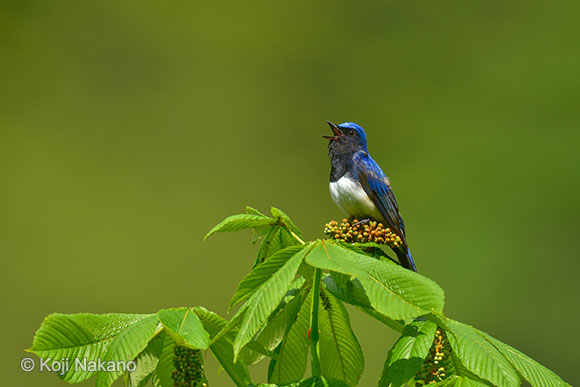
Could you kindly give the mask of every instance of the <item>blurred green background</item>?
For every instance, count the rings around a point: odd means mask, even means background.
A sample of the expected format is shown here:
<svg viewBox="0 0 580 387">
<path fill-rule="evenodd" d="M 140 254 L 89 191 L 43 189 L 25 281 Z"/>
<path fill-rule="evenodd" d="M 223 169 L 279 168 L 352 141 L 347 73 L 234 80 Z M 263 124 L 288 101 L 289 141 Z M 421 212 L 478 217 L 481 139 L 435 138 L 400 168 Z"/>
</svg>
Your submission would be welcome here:
<svg viewBox="0 0 580 387">
<path fill-rule="evenodd" d="M 572 384 L 578 384 L 580 263 L 577 245 L 580 189 L 580 55 L 579 2 L 566 1 L 436 1 L 378 1 L 221 2 L 3 1 L 0 16 L 0 169 L 3 341 L 1 365 L 4 385 L 62 385 L 54 374 L 20 372 L 19 364 L 44 316 L 52 312 L 154 312 L 163 307 L 203 305 L 225 316 L 229 299 L 257 253 L 249 232 L 219 235 L 202 244 L 203 234 L 225 216 L 243 211 L 246 203 L 266 212 L 272 204 L 286 211 L 310 239 L 321 237 L 324 222 L 342 216 L 329 197 L 327 183 L 329 171 L 326 143 L 320 136 L 330 132 L 324 121 L 354 121 L 366 128 L 372 154 L 392 180 L 407 226 L 408 240 L 420 272 L 434 279 L 446 290 L 447 315 L 476 326 L 542 362 Z M 351 318 L 365 354 L 366 369 L 360 386 L 375 386 L 387 351 L 397 335 L 354 310 Z M 212 386 L 230 386 L 227 376 L 208 359 L 208 375 Z M 265 367 L 255 368 L 256 381 L 265 381 Z"/>
</svg>

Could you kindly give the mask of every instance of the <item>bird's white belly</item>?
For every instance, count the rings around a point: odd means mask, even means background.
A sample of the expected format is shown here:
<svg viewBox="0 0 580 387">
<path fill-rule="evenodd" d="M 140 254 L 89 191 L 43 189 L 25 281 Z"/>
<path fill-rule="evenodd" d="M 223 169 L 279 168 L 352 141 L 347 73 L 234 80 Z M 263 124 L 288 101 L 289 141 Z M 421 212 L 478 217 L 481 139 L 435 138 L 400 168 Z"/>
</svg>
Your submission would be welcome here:
<svg viewBox="0 0 580 387">
<path fill-rule="evenodd" d="M 353 180 L 346 176 L 344 176 L 335 182 L 331 182 L 329 186 L 332 199 L 340 208 L 348 214 L 357 218 L 371 218 L 380 220 L 382 217 L 380 213 L 372 201 L 368 196 L 359 182 Z"/>
</svg>

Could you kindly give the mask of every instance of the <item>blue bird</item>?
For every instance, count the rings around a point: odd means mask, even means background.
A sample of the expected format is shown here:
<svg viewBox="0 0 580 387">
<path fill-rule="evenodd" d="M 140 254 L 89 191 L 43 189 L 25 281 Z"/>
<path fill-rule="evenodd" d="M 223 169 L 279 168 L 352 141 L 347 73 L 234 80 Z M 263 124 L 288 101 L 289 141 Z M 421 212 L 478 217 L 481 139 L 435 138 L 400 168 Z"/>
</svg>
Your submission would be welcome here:
<svg viewBox="0 0 580 387">
<path fill-rule="evenodd" d="M 402 239 L 402 245 L 397 248 L 393 248 L 402 266 L 413 271 L 417 271 L 407 245 L 405 234 L 405 226 L 399 211 L 397 202 L 388 178 L 369 154 L 365 132 L 362 127 L 352 122 L 347 122 L 337 125 L 327 121 L 333 132 L 334 136 L 322 136 L 329 139 L 329 154 L 331 162 L 330 185 L 330 191 L 333 201 L 344 211 L 349 215 L 367 222 L 372 219 L 383 223 Z"/>
</svg>

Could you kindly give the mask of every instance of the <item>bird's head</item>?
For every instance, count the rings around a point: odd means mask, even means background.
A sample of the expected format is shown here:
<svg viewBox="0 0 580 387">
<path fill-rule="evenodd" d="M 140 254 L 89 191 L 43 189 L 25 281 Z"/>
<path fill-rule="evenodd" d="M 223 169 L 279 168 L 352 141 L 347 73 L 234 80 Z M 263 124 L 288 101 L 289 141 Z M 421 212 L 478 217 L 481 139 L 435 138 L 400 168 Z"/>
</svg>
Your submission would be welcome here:
<svg viewBox="0 0 580 387">
<path fill-rule="evenodd" d="M 326 121 L 332 130 L 334 135 L 332 136 L 322 136 L 329 140 L 329 150 L 336 152 L 347 153 L 361 151 L 359 150 L 367 151 L 367 144 L 366 135 L 362 127 L 352 122 L 347 122 L 337 125 L 329 121 Z"/>
</svg>

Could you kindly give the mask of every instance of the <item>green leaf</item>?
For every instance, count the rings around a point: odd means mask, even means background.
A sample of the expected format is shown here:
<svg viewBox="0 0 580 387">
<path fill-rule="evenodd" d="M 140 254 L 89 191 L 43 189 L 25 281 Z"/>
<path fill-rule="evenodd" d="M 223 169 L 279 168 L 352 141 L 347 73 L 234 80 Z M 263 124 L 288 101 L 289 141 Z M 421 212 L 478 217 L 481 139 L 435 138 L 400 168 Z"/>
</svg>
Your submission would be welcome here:
<svg viewBox="0 0 580 387">
<path fill-rule="evenodd" d="M 231 335 L 235 332 L 236 335 L 239 331 L 239 326 L 243 319 L 246 311 L 248 307 L 248 303 L 246 302 L 238 309 L 234 315 L 220 331 L 214 336 L 213 335 L 209 344 L 210 346 L 214 343 L 219 340 L 223 337 L 227 335 Z"/>
<path fill-rule="evenodd" d="M 373 308 L 391 318 L 397 320 L 407 320 L 412 319 L 427 312 L 442 312 L 444 304 L 444 294 L 442 289 L 433 281 L 414 272 L 388 262 L 381 261 L 356 253 L 355 259 L 371 277 L 369 278 L 361 278 L 360 282 L 365 290 Z"/>
<path fill-rule="evenodd" d="M 310 321 L 310 314 L 312 295 L 312 291 L 309 291 L 304 297 L 300 299 L 299 311 L 282 341 L 280 348 L 279 356 L 272 370 L 269 374 L 269 382 L 278 383 L 287 383 L 292 381 L 301 379 L 306 371 L 309 345 L 308 332 Z"/>
<path fill-rule="evenodd" d="M 514 348 L 494 338 L 482 331 L 476 330 L 478 334 L 479 334 L 487 340 L 502 353 L 514 368 L 515 368 L 519 375 L 533 386 L 539 386 L 543 387 L 554 386 L 569 386 L 569 384 L 564 381 L 557 375 L 555 373 Z"/>
<path fill-rule="evenodd" d="M 449 362 L 445 371 L 449 376 L 461 376 L 466 378 L 477 382 L 483 385 L 492 386 L 491 382 L 488 381 L 479 377 L 469 370 L 461 361 L 457 354 L 456 355 L 452 350 L 448 357 Z"/>
<path fill-rule="evenodd" d="M 136 368 L 133 372 L 129 372 L 127 376 L 127 386 L 132 387 L 145 387 L 148 383 L 157 368 L 162 351 L 164 346 L 165 338 L 167 334 L 164 330 L 153 338 L 145 349 L 135 358 Z"/>
<path fill-rule="evenodd" d="M 34 339 L 33 346 L 29 351 L 44 359 L 51 359 L 50 363 L 59 362 L 63 359 L 69 359 L 67 372 L 58 375 L 67 383 L 76 383 L 86 380 L 95 375 L 97 371 L 84 371 L 74 364 L 76 359 L 82 360 L 86 359 L 87 363 L 96 361 L 102 357 L 110 344 L 117 336 L 129 326 L 149 317 L 149 315 L 123 314 L 106 314 L 98 315 L 85 313 L 81 314 L 68 315 L 55 313 L 47 316 L 36 333 Z"/>
<path fill-rule="evenodd" d="M 159 311 L 157 315 L 159 319 L 170 335 L 171 335 L 178 345 L 182 345 L 194 349 L 207 349 L 209 344 L 209 335 L 204 329 L 199 319 L 192 308 L 183 308 L 164 309 Z"/>
<path fill-rule="evenodd" d="M 244 305 L 245 311 L 239 330 L 234 343 L 235 359 L 240 351 L 256 334 L 262 328 L 268 317 L 276 308 L 291 286 L 298 269 L 305 256 L 311 248 L 311 244 L 307 244 L 294 255 L 259 288 L 248 300 Z"/>
<path fill-rule="evenodd" d="M 385 246 L 383 243 L 383 245 L 372 242 L 366 242 L 362 243 L 356 242 L 354 243 L 341 243 L 341 246 L 347 247 L 348 249 L 349 245 L 351 249 L 358 252 L 363 253 L 365 248 L 369 248 L 369 247 L 381 249 Z"/>
<path fill-rule="evenodd" d="M 302 237 L 302 234 L 300 230 L 286 214 L 281 210 L 274 207 L 272 207 L 271 210 L 272 215 L 280 221 L 299 237 Z"/>
<path fill-rule="evenodd" d="M 272 224 L 275 223 L 273 219 L 262 215 L 246 214 L 241 214 L 228 217 L 221 222 L 210 230 L 204 238 L 204 240 L 213 234 L 219 232 L 230 232 L 237 231 L 249 228 L 253 228 Z"/>
<path fill-rule="evenodd" d="M 298 295 L 302 296 L 304 292 L 310 288 L 310 284 L 302 276 L 298 276 L 293 282 L 290 288 L 272 314 L 268 317 L 268 325 L 271 321 L 279 312 L 286 307 L 288 303 L 294 299 Z"/>
<path fill-rule="evenodd" d="M 107 371 L 99 371 L 97 375 L 96 386 L 99 387 L 111 386 L 112 383 L 127 370 L 126 364 L 134 359 L 140 353 L 145 349 L 155 333 L 158 323 L 157 315 L 149 315 L 149 316 L 127 327 L 117 335 L 108 347 L 102 361 L 110 365 L 119 364 L 125 364 L 125 368 L 114 367 L 113 369 L 107 367 Z"/>
<path fill-rule="evenodd" d="M 152 376 L 152 383 L 154 387 L 174 387 L 174 382 L 171 375 L 175 368 L 173 363 L 175 356 L 174 352 L 175 342 L 171 336 L 171 335 L 164 331 L 164 335 L 161 352 L 159 358 L 156 368 Z"/>
<path fill-rule="evenodd" d="M 364 360 L 362 350 L 351 328 L 348 314 L 343 304 L 328 292 L 321 288 L 321 303 L 319 311 L 319 326 L 320 334 L 319 343 L 321 372 L 324 377 L 343 381 L 348 385 L 353 386 L 357 384 L 364 369 Z"/>
<path fill-rule="evenodd" d="M 264 328 L 258 335 L 255 340 L 259 344 L 269 351 L 274 351 L 287 334 L 290 328 L 296 319 L 297 315 L 310 287 L 309 283 L 304 283 L 299 291 L 287 302 L 283 306 L 278 313 L 274 312 L 272 317 L 268 321 L 267 325 Z M 263 359 L 265 355 L 249 350 L 249 345 L 240 352 L 245 363 L 251 365 Z M 299 282 L 305 282 L 303 280 Z"/>
<path fill-rule="evenodd" d="M 268 364 L 267 380 L 272 380 L 272 378 L 274 371 L 276 367 L 277 359 L 279 358 L 279 354 L 281 349 L 281 344 L 280 344 L 275 348 L 274 352 L 277 356 L 270 359 L 269 366 Z"/>
<path fill-rule="evenodd" d="M 257 384 L 251 384 L 247 387 L 350 387 L 343 382 L 339 380 L 329 379 L 322 377 L 311 377 L 299 381 L 281 385 L 279 384 L 267 384 L 263 383 Z"/>
<path fill-rule="evenodd" d="M 253 266 L 254 268 L 268 257 L 272 255 L 278 251 L 287 247 L 300 244 L 288 231 L 287 229 L 279 225 L 275 225 L 269 227 L 267 232 L 264 237 L 259 249 L 258 254 Z"/>
<path fill-rule="evenodd" d="M 247 366 L 240 360 L 234 363 L 233 338 L 227 334 L 214 341 L 210 346 L 211 351 L 236 385 L 245 387 L 251 382 L 250 375 Z M 203 325 L 204 329 L 208 332 L 211 338 L 215 339 L 217 334 L 225 328 L 228 322 L 217 314 L 202 307 L 195 307 L 194 310 Z"/>
<path fill-rule="evenodd" d="M 355 306 L 364 307 L 370 307 L 371 305 L 369 300 L 359 280 L 352 281 L 351 276 L 332 271 L 330 274 L 323 277 L 323 281 L 327 289 L 335 296 L 341 300 Z"/>
<path fill-rule="evenodd" d="M 340 380 L 330 379 L 323 377 L 311 377 L 300 381 L 298 384 L 299 387 L 348 387 L 349 385 Z"/>
<path fill-rule="evenodd" d="M 404 320 L 394 320 L 384 315 L 369 307 L 364 307 L 358 306 L 357 308 L 364 313 L 371 317 L 372 317 L 386 325 L 392 329 L 398 332 L 402 332 L 405 324 Z"/>
<path fill-rule="evenodd" d="M 521 381 L 511 365 L 501 353 L 488 341 L 479 334 L 476 329 L 468 325 L 449 319 L 447 319 L 445 323 L 448 338 L 452 349 L 464 366 L 471 372 L 481 378 L 488 381 L 497 386 L 513 386 L 520 385 Z"/>
<path fill-rule="evenodd" d="M 448 378 L 447 378 L 440 382 L 433 384 L 428 385 L 431 387 L 488 387 L 488 385 L 486 384 L 470 378 L 466 376 L 453 376 Z"/>
<path fill-rule="evenodd" d="M 210 345 L 214 342 L 218 340 L 225 335 L 239 332 L 239 327 L 244 317 L 247 308 L 250 305 L 246 302 L 241 306 L 235 314 L 230 320 L 227 324 L 217 335 L 212 338 Z M 304 284 L 305 280 L 303 278 L 299 278 L 293 282 L 290 288 L 286 293 L 272 314 L 276 314 L 278 310 L 282 309 L 284 303 L 290 300 L 296 293 L 300 287 Z"/>
<path fill-rule="evenodd" d="M 367 272 L 353 259 L 353 252 L 335 244 L 328 240 L 323 240 L 321 241 L 317 241 L 312 250 L 306 259 L 307 263 L 315 267 L 340 273 L 359 278 L 368 278 L 369 276 Z"/>
<path fill-rule="evenodd" d="M 386 245 L 383 245 L 372 242 L 358 243 L 348 243 L 337 240 L 333 241 L 342 247 L 356 252 L 365 255 L 370 256 L 376 259 L 382 260 L 386 262 L 398 265 L 398 263 L 385 252 Z"/>
<path fill-rule="evenodd" d="M 267 216 L 258 210 L 250 206 L 246 206 L 246 213 L 249 214 L 256 215 L 264 217 L 268 217 Z"/>
<path fill-rule="evenodd" d="M 358 279 L 351 280 L 349 276 L 339 273 L 333 272 L 329 275 L 327 275 L 322 279 L 328 291 L 340 300 L 355 306 L 364 313 L 374 318 L 393 329 L 401 333 L 405 322 L 401 320 L 394 320 L 378 312 L 372 308 L 364 290 Z"/>
<path fill-rule="evenodd" d="M 324 377 L 312 376 L 302 380 L 298 382 L 298 387 L 348 387 L 349 385 L 340 380 L 324 378 Z"/>
<path fill-rule="evenodd" d="M 413 377 L 420 368 L 428 354 L 433 341 L 437 325 L 431 321 L 423 320 L 416 320 L 404 327 L 402 335 L 390 350 L 384 366 L 379 384 L 380 387 L 386 387 L 390 386 L 395 387 L 403 386 L 407 381 Z"/>
<path fill-rule="evenodd" d="M 271 226 L 268 225 L 264 226 L 260 226 L 254 227 L 254 237 L 252 241 L 254 245 L 258 240 L 262 238 L 266 235 L 270 228 L 270 227 Z M 253 208 L 249 206 L 246 206 L 246 213 L 248 214 L 261 216 L 264 217 L 268 217 L 256 209 Z"/>
<path fill-rule="evenodd" d="M 237 303 L 246 299 L 250 296 L 265 282 L 287 262 L 294 255 L 304 247 L 302 246 L 291 246 L 277 252 L 253 269 L 240 283 L 230 303 L 230 309 Z"/>
<path fill-rule="evenodd" d="M 366 293 L 372 307 L 377 311 L 394 320 L 410 320 L 427 313 L 434 312 L 441 312 L 444 304 L 444 294 L 440 287 L 433 281 L 416 273 L 396 265 L 385 262 L 357 253 L 326 240 L 317 244 L 306 258 L 306 262 L 315 267 L 353 276 L 359 281 Z"/>
<path fill-rule="evenodd" d="M 283 248 L 280 242 L 280 234 L 283 228 L 278 225 L 274 225 L 267 229 L 259 248 L 257 256 L 253 264 L 252 269 L 254 269 L 268 257 L 272 255 Z"/>
</svg>

